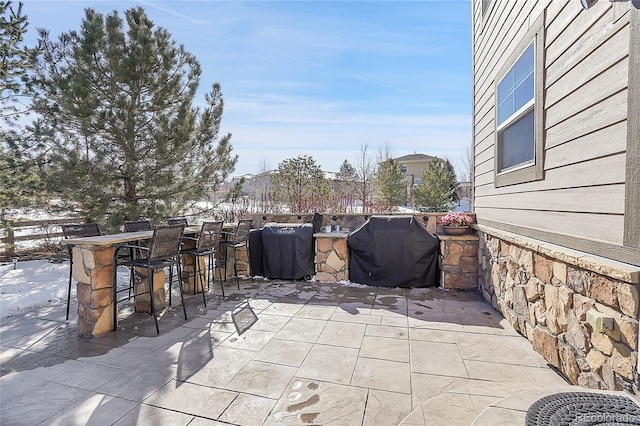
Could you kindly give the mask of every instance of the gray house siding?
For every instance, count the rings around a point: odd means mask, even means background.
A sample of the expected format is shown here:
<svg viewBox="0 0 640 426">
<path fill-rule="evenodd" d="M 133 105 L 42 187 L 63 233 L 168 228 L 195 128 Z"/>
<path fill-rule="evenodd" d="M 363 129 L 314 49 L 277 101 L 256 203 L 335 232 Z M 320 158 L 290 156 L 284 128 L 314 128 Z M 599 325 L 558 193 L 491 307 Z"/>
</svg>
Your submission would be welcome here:
<svg viewBox="0 0 640 426">
<path fill-rule="evenodd" d="M 480 224 L 640 266 L 640 188 L 639 184 L 640 60 L 640 12 L 627 3 L 598 2 L 585 12 L 579 2 L 565 0 L 525 1 L 491 1 L 483 15 L 482 0 L 473 3 L 473 69 L 474 207 Z M 536 99 L 536 114 L 543 112 L 543 144 L 535 162 L 541 165 L 541 179 L 501 184 L 496 177 L 495 161 L 496 121 L 496 90 L 500 70 L 507 67 L 535 23 L 542 18 L 544 49 L 539 53 L 544 62 L 544 73 L 536 75 L 536 84 L 542 84 L 542 108 Z"/>
</svg>

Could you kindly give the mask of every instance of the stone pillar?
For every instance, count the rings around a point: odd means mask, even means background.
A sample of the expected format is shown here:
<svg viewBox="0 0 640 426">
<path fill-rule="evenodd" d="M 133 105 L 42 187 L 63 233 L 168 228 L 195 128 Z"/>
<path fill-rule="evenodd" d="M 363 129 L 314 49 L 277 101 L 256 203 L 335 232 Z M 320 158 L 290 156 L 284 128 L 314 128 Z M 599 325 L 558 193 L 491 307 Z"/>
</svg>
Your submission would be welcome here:
<svg viewBox="0 0 640 426">
<path fill-rule="evenodd" d="M 315 248 L 315 259 L 314 257 L 316 276 L 316 280 L 322 282 L 329 282 L 348 281 L 349 277 L 349 258 L 347 244 L 347 233 L 318 233 L 313 235 L 316 239 Z"/>
<path fill-rule="evenodd" d="M 475 290 L 478 285 L 478 259 L 479 237 L 472 235 L 437 235 L 440 241 L 441 263 L 440 287 L 444 289 L 469 290 Z"/>
<path fill-rule="evenodd" d="M 248 252 L 246 246 L 244 246 L 234 251 L 237 257 L 237 265 L 238 275 L 243 276 L 249 276 L 249 263 Z M 230 273 L 233 274 L 233 264 L 231 264 Z"/>
<path fill-rule="evenodd" d="M 203 256 L 196 257 L 199 264 L 199 273 L 197 278 L 195 271 L 194 255 L 181 255 L 182 273 L 182 277 L 181 277 L 183 292 L 191 294 L 201 292 L 203 288 L 206 288 L 207 284 L 207 273 L 205 259 Z M 196 246 L 196 240 L 186 239 L 184 241 L 184 247 L 188 249 L 195 248 Z"/>
<path fill-rule="evenodd" d="M 134 298 L 135 312 L 142 312 L 151 313 L 151 307 L 148 292 L 148 281 L 146 268 L 135 268 L 135 274 L 140 278 L 135 280 L 134 287 L 134 293 L 138 295 Z M 166 275 L 163 269 L 152 271 L 153 277 L 153 288 L 154 306 L 157 312 L 163 309 L 166 305 L 166 292 L 165 285 Z"/>
<path fill-rule="evenodd" d="M 78 317 L 78 333 L 83 336 L 98 336 L 112 331 L 114 323 L 113 310 L 114 299 L 113 294 L 113 260 L 115 248 L 95 246 L 87 247 L 75 246 L 72 251 L 74 266 L 73 264 L 72 277 L 77 283 Z M 155 271 L 153 278 L 154 294 L 154 301 L 157 312 L 166 306 L 165 275 L 163 270 Z M 136 279 L 134 285 L 135 294 L 147 292 L 148 281 L 145 268 L 135 268 Z M 134 302 L 136 311 L 141 312 L 150 312 L 149 298 L 146 293 L 136 297 Z"/>
<path fill-rule="evenodd" d="M 78 316 L 78 334 L 85 336 L 96 336 L 112 331 L 114 322 L 113 313 L 113 265 L 114 247 L 105 248 L 96 246 L 91 248 L 79 247 L 74 247 L 72 252 L 74 265 L 72 275 L 77 284 Z"/>
<path fill-rule="evenodd" d="M 216 268 L 220 268 L 224 269 L 223 265 L 225 264 L 225 249 L 227 252 L 228 256 L 226 260 L 226 277 L 221 277 L 224 279 L 234 278 L 234 252 L 237 257 L 237 267 L 238 275 L 249 277 L 249 266 L 248 255 L 246 247 L 242 245 L 242 247 L 235 249 L 231 247 L 225 248 L 223 247 L 219 248 L 216 257 Z M 222 275 L 222 272 L 218 273 Z"/>
</svg>

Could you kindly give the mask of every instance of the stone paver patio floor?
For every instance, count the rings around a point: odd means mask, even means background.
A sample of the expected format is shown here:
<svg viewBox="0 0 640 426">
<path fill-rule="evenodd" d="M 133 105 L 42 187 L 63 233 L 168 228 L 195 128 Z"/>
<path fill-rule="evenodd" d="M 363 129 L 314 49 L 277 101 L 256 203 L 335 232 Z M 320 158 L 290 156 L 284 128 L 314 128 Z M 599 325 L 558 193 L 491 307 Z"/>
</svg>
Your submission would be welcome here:
<svg viewBox="0 0 640 426">
<path fill-rule="evenodd" d="M 238 292 L 234 283 L 227 283 L 227 298 L 221 299 L 218 283 L 208 296 L 207 310 L 203 308 L 201 295 L 186 297 L 189 320 L 184 320 L 180 305 L 167 309 L 160 321 L 161 336 L 156 336 L 151 317 L 136 313 L 120 320 L 119 332 L 91 339 L 78 337 L 74 317 L 64 322 L 64 304 L 2 320 L 0 327 L 0 422 L 4 425 L 70 424 L 116 425 L 205 425 L 228 424 L 255 425 L 300 424 L 385 425 L 410 424 L 470 424 L 484 411 L 483 421 L 487 423 L 487 406 L 496 411 L 492 419 L 525 419 L 523 410 L 490 405 L 523 389 L 567 387 L 566 382 L 548 366 L 542 357 L 476 292 L 453 292 L 432 288 L 414 289 L 380 288 L 298 281 L 246 281 Z"/>
</svg>

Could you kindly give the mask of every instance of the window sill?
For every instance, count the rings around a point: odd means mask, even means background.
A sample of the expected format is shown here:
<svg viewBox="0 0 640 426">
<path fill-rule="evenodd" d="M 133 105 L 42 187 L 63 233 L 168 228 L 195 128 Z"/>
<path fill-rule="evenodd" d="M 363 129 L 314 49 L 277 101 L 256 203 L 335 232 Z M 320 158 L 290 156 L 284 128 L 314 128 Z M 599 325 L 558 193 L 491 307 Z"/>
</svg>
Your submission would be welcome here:
<svg viewBox="0 0 640 426">
<path fill-rule="evenodd" d="M 528 165 L 499 173 L 494 176 L 494 187 L 499 187 L 541 180 L 544 178 L 543 169 L 535 164 L 530 164 Z"/>
</svg>

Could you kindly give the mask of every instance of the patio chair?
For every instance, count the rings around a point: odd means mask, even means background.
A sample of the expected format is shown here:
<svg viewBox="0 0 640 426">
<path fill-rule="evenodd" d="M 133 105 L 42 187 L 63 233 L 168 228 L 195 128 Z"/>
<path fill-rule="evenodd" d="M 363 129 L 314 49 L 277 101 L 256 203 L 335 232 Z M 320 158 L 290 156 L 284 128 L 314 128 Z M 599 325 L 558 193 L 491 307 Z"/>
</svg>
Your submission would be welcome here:
<svg viewBox="0 0 640 426">
<path fill-rule="evenodd" d="M 206 308 L 206 300 L 205 296 L 204 283 L 200 278 L 200 263 L 197 257 L 208 257 L 208 263 L 207 267 L 209 271 L 207 278 L 207 289 L 210 289 L 210 277 L 215 285 L 215 263 L 214 261 L 221 238 L 223 225 L 223 221 L 203 222 L 200 234 L 197 238 L 189 237 L 183 237 L 183 240 L 195 240 L 195 247 L 180 250 L 183 255 L 189 255 L 193 256 L 194 264 L 194 294 L 195 294 L 197 281 L 200 280 L 202 286 L 202 290 L 204 307 Z M 224 287 L 221 280 L 222 293 L 224 298 Z"/>
<path fill-rule="evenodd" d="M 182 225 L 187 228 L 188 224 L 186 217 L 180 217 L 178 218 L 172 218 L 168 219 L 168 224 L 171 225 Z"/>
<path fill-rule="evenodd" d="M 126 221 L 124 222 L 125 232 L 151 231 L 151 225 L 149 220 L 138 220 L 136 221 Z"/>
<path fill-rule="evenodd" d="M 234 268 L 234 275 L 239 291 L 239 279 L 237 267 L 238 260 L 237 255 L 237 250 L 244 248 L 247 252 L 247 257 L 249 261 L 249 245 L 248 247 L 249 234 L 252 224 L 252 219 L 240 219 L 234 234 L 227 234 L 228 239 L 220 243 L 220 247 L 224 248 L 224 261 L 223 265 L 224 273 L 224 281 L 226 281 L 227 275 L 227 270 L 228 250 L 232 248 L 234 256 L 233 264 Z M 253 283 L 253 278 L 251 275 L 250 266 L 250 262 L 248 262 L 249 268 L 249 273 Z"/>
<path fill-rule="evenodd" d="M 100 236 L 101 234 L 98 224 L 94 223 L 89 223 L 87 224 L 63 224 L 62 227 L 63 234 L 65 239 Z M 69 318 L 70 300 L 72 279 L 73 263 L 73 252 L 72 254 L 73 245 L 67 245 L 70 263 L 69 273 L 68 288 L 66 312 L 66 320 L 70 319 Z"/>
<path fill-rule="evenodd" d="M 130 232 L 151 231 L 151 224 L 149 220 L 139 220 L 135 221 L 125 221 L 124 224 L 125 232 Z M 140 252 L 133 249 L 129 250 L 128 260 L 132 260 L 137 257 L 141 257 Z M 133 265 L 131 268 L 130 281 L 129 294 L 129 298 L 131 297 L 131 293 L 133 289 L 134 284 L 134 280 Z M 140 241 L 137 241 L 132 244 L 135 245 L 141 245 Z"/>
<path fill-rule="evenodd" d="M 118 299 L 118 293 L 127 289 L 118 290 L 117 281 L 117 266 L 146 268 L 148 283 L 146 291 L 132 294 L 134 297 L 148 293 L 150 300 L 150 309 L 154 319 L 157 334 L 159 334 L 159 329 L 153 294 L 153 272 L 169 267 L 169 293 L 173 282 L 172 266 L 176 264 L 179 278 L 181 276 L 180 259 L 180 246 L 183 233 L 184 225 L 163 225 L 155 228 L 149 247 L 130 245 L 123 245 L 117 248 L 114 257 L 113 297 L 114 321 L 114 331 L 117 331 L 117 304 L 130 298 Z M 128 260 L 120 260 L 116 252 L 122 248 L 135 250 L 145 254 L 147 256 Z M 185 320 L 187 320 L 187 316 L 181 284 L 179 286 Z"/>
</svg>

